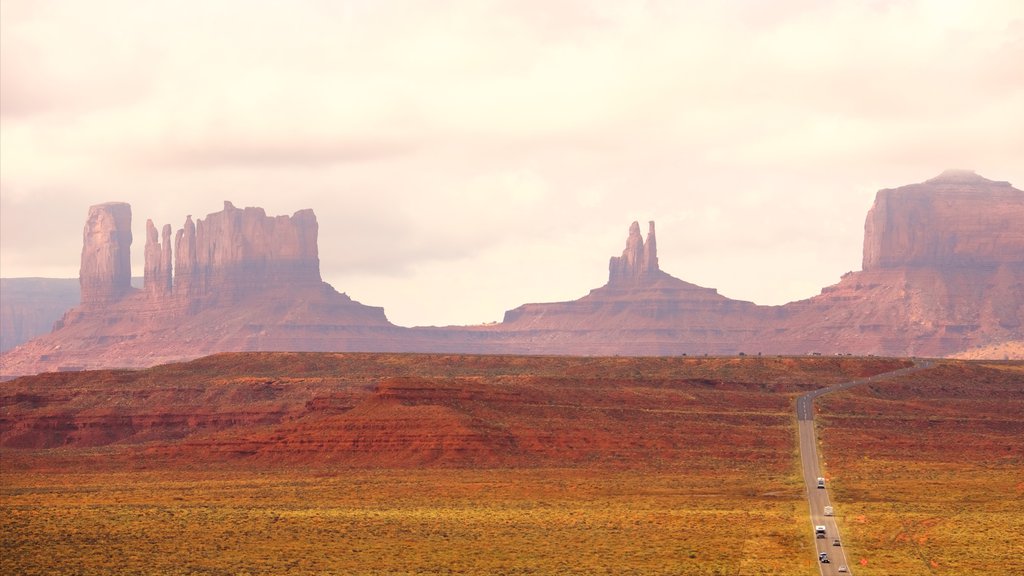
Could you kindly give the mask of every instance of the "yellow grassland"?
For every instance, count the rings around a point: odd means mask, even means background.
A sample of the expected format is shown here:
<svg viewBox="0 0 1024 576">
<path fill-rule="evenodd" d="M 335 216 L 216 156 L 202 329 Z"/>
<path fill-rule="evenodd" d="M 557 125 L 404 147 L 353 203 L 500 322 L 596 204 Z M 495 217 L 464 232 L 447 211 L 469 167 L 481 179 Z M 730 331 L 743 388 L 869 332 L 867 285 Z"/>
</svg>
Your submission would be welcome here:
<svg viewBox="0 0 1024 576">
<path fill-rule="evenodd" d="M 314 474 L 299 471 L 260 473 L 151 473 L 75 475 L 33 474 L 2 478 L 2 542 L 5 572 L 13 574 L 590 574 L 806 575 L 814 573 L 806 530 L 802 487 L 793 476 L 774 476 L 747 469 L 713 474 L 562 469 L 518 470 L 354 470 Z"/>
</svg>

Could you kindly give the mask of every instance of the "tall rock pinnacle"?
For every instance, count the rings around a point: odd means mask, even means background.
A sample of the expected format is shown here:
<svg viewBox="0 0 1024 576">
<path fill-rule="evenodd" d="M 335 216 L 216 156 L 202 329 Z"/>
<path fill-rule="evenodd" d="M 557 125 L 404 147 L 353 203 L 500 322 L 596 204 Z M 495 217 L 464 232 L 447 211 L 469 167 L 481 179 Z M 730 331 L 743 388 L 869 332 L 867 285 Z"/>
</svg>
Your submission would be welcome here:
<svg viewBox="0 0 1024 576">
<path fill-rule="evenodd" d="M 649 230 L 646 243 L 642 239 L 638 222 L 634 221 L 630 227 L 626 247 L 620 257 L 611 257 L 609 264 L 609 286 L 619 286 L 636 284 L 656 276 L 659 271 L 655 233 L 655 225 L 653 221 L 649 221 Z"/>
<path fill-rule="evenodd" d="M 147 239 L 145 247 L 144 276 L 144 287 L 146 292 L 152 296 L 157 297 L 165 296 L 171 292 L 172 284 L 171 251 L 170 240 L 170 225 L 165 225 L 162 232 L 163 238 L 161 243 L 156 228 L 151 220 L 147 220 Z"/>
<path fill-rule="evenodd" d="M 81 300 L 83 305 L 91 305 L 111 303 L 119 300 L 131 290 L 130 246 L 132 242 L 130 204 L 115 202 L 91 206 L 84 230 L 80 274 Z"/>
</svg>

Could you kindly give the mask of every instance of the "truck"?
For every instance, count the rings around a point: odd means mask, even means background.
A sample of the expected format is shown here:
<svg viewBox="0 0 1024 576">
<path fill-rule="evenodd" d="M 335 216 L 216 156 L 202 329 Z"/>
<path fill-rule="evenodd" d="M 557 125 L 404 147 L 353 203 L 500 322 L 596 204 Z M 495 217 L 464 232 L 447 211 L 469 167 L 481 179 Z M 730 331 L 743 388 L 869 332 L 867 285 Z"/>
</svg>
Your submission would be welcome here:
<svg viewBox="0 0 1024 576">
<path fill-rule="evenodd" d="M 822 539 L 826 537 L 826 527 L 822 525 L 816 525 L 815 528 L 815 532 L 816 538 L 822 538 Z"/>
<path fill-rule="evenodd" d="M 825 506 L 824 509 L 824 515 L 827 516 L 832 516 L 834 515 L 833 508 L 832 506 Z"/>
</svg>

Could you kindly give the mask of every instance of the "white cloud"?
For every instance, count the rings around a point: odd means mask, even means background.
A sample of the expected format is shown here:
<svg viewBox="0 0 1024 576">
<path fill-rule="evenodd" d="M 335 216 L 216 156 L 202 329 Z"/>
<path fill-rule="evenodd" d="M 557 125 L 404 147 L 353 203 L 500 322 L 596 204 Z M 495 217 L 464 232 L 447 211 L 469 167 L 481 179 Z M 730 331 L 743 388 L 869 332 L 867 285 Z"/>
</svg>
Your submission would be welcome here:
<svg viewBox="0 0 1024 576">
<path fill-rule="evenodd" d="M 0 275 L 15 276 L 77 270 L 80 226 L 89 205 L 114 199 L 132 202 L 139 231 L 146 218 L 179 226 L 187 213 L 201 218 L 227 200 L 280 214 L 313 207 L 321 224 L 320 252 L 324 276 L 358 300 L 382 306 L 403 323 L 465 323 L 495 319 L 519 302 L 575 298 L 604 281 L 608 256 L 618 254 L 631 220 L 657 220 L 662 267 L 676 276 L 762 303 L 805 297 L 858 265 L 863 220 L 874 190 L 924 180 L 951 166 L 974 168 L 987 177 L 1024 184 L 1024 67 L 1024 7 L 1016 1 L 824 3 L 804 0 L 766 3 L 737 0 L 722 2 L 460 1 L 143 3 L 126 0 L 12 2 L 0 4 L 0 197 Z M 25 225 L 43 217 L 47 226 Z"/>
</svg>

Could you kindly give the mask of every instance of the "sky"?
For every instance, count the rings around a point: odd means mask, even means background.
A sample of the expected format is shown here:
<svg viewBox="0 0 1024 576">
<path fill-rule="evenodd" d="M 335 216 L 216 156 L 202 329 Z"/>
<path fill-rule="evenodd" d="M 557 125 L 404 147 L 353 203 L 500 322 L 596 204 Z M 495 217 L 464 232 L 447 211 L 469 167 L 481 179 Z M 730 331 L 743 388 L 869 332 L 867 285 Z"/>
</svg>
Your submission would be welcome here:
<svg viewBox="0 0 1024 576">
<path fill-rule="evenodd" d="M 606 283 L 609 257 L 622 254 L 630 222 L 655 220 L 661 270 L 736 299 L 771 305 L 808 298 L 860 267 L 864 219 L 877 190 L 924 181 L 949 168 L 971 169 L 990 179 L 1024 185 L 1024 7 L 1020 0 L 840 1 L 328 0 L 263 1 L 5 0 L 0 5 L 0 277 L 77 277 L 88 206 L 111 201 L 130 202 L 133 213 L 133 273 L 141 277 L 146 218 L 179 229 L 188 214 L 201 219 L 230 200 L 238 207 L 260 206 L 273 216 L 312 207 L 318 218 L 321 274 L 325 281 L 363 304 L 381 306 L 396 325 L 462 325 L 500 321 L 505 311 L 525 303 L 573 300 Z"/>
</svg>

